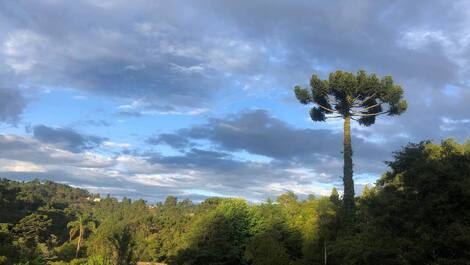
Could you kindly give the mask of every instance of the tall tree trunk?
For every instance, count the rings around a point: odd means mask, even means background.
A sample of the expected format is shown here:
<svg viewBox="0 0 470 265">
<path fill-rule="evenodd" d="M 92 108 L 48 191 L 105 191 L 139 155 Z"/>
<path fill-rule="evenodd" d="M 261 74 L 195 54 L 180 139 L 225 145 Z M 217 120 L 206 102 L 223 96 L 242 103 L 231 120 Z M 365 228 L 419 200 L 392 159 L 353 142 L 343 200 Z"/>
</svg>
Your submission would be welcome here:
<svg viewBox="0 0 470 265">
<path fill-rule="evenodd" d="M 354 197 L 354 188 L 353 173 L 352 150 L 351 138 L 350 121 L 351 119 L 349 115 L 344 118 L 344 148 L 343 153 L 344 157 L 343 178 L 344 189 L 343 202 L 345 213 L 349 218 L 352 214 L 355 206 Z"/>
<path fill-rule="evenodd" d="M 78 258 L 81 245 L 81 243 L 83 236 L 84 229 L 82 225 L 80 225 L 79 234 L 77 246 L 76 251 L 76 258 Z"/>
</svg>

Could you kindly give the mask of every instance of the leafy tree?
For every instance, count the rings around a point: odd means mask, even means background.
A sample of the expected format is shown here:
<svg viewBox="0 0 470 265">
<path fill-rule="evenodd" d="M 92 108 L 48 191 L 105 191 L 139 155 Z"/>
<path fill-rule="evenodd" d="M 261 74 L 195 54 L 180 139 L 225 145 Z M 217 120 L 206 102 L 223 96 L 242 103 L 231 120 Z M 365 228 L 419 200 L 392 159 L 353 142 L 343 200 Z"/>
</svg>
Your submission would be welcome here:
<svg viewBox="0 0 470 265">
<path fill-rule="evenodd" d="M 290 264 L 291 260 L 284 246 L 273 235 L 268 233 L 256 235 L 247 247 L 245 254 L 245 259 L 253 265 L 285 265 Z"/>
<path fill-rule="evenodd" d="M 189 264 L 235 265 L 243 264 L 243 256 L 248 241 L 252 234 L 253 228 L 252 216 L 250 212 L 248 204 L 244 201 L 239 199 L 225 199 L 220 202 L 216 209 L 208 213 L 202 214 L 193 224 L 187 236 L 186 247 L 182 249 L 173 257 L 169 258 L 169 264 Z"/>
<path fill-rule="evenodd" d="M 77 259 L 80 253 L 80 249 L 82 245 L 86 231 L 94 231 L 96 227 L 95 223 L 92 219 L 90 215 L 86 214 L 78 214 L 77 219 L 68 223 L 67 226 L 69 229 L 69 241 L 72 241 L 74 237 L 78 234 L 78 239 L 77 241 L 76 254 L 75 256 Z"/>
<path fill-rule="evenodd" d="M 167 198 L 165 200 L 164 205 L 167 206 L 176 206 L 177 204 L 177 198 L 174 196 L 167 196 Z"/>
<path fill-rule="evenodd" d="M 32 257 L 37 255 L 39 250 L 39 245 L 44 244 L 49 237 L 48 228 L 52 225 L 52 221 L 45 215 L 43 215 L 34 213 L 27 216 L 20 220 L 20 222 L 14 226 L 13 230 L 17 238 L 17 243 L 22 249 L 25 255 Z"/>
<path fill-rule="evenodd" d="M 144 251 L 148 253 L 149 258 L 156 261 L 164 261 L 170 256 L 174 255 L 182 246 L 184 242 L 185 232 L 188 231 L 194 215 L 194 207 L 188 199 L 183 201 L 174 206 L 166 204 L 159 206 L 151 217 L 147 220 L 150 233 L 147 238 L 148 242 L 147 247 Z"/>
<path fill-rule="evenodd" d="M 344 121 L 344 126 L 343 153 L 344 157 L 343 180 L 344 188 L 343 203 L 347 215 L 351 214 L 354 207 L 354 192 L 353 171 L 351 133 L 350 127 L 351 119 L 356 120 L 362 125 L 367 126 L 374 124 L 377 116 L 385 114 L 392 115 L 398 115 L 404 112 L 407 107 L 406 101 L 402 99 L 403 90 L 399 85 L 395 85 L 391 76 L 386 76 L 381 79 L 374 74 L 368 74 L 362 70 L 355 75 L 349 72 L 337 71 L 330 74 L 328 80 L 322 80 L 317 75 L 313 74 L 310 81 L 310 85 L 309 89 L 298 86 L 294 88 L 295 95 L 301 104 L 315 104 L 310 110 L 310 116 L 313 121 L 324 121 L 331 118 L 342 118 Z"/>
<path fill-rule="evenodd" d="M 339 206 L 341 202 L 340 201 L 339 193 L 338 192 L 336 188 L 334 187 L 332 190 L 329 198 L 330 200 L 334 205 Z"/>
<path fill-rule="evenodd" d="M 301 209 L 302 205 L 297 202 L 295 194 L 289 192 L 278 197 L 277 202 L 283 201 L 286 204 L 274 203 L 271 201 L 253 207 L 253 212 L 255 223 L 254 236 L 249 243 L 245 252 L 245 258 L 248 262 L 264 264 L 268 264 L 274 260 L 270 257 L 278 257 L 280 263 L 288 264 L 293 261 L 302 259 L 302 250 L 303 240 L 300 229 L 298 227 L 298 218 L 301 214 Z M 272 251 L 279 251 L 275 256 Z M 291 206 L 295 211 L 288 210 Z"/>
<path fill-rule="evenodd" d="M 10 264 L 15 260 L 15 256 L 19 255 L 18 254 L 17 248 L 14 246 L 12 240 L 13 240 L 12 235 L 10 231 L 9 225 L 7 224 L 0 223 L 0 264 Z"/>
<path fill-rule="evenodd" d="M 439 145 L 428 142 L 423 142 L 419 144 L 410 144 L 395 154 L 394 160 L 388 163 L 390 170 L 381 177 L 375 187 L 371 188 L 358 199 L 358 221 L 355 227 L 355 233 L 342 236 L 334 246 L 334 255 L 337 259 L 335 264 L 382 264 L 386 265 L 405 264 L 447 264 L 458 265 L 469 264 L 470 256 L 470 213 L 467 208 L 470 203 L 470 149 L 451 140 L 445 140 Z"/>
<path fill-rule="evenodd" d="M 113 264 L 118 265 L 130 265 L 135 264 L 134 247 L 136 243 L 133 236 L 133 234 L 136 232 L 131 230 L 130 225 L 124 224 L 117 227 L 109 238 L 109 241 L 113 247 L 114 251 L 113 258 L 114 261 Z"/>
<path fill-rule="evenodd" d="M 136 238 L 137 230 L 135 229 L 135 225 L 124 219 L 119 220 L 114 216 L 110 216 L 100 225 L 88 242 L 88 246 L 87 251 L 89 256 L 106 258 L 109 261 L 114 265 L 127 265 L 134 264 L 137 258 L 139 258 L 136 254 Z"/>
</svg>

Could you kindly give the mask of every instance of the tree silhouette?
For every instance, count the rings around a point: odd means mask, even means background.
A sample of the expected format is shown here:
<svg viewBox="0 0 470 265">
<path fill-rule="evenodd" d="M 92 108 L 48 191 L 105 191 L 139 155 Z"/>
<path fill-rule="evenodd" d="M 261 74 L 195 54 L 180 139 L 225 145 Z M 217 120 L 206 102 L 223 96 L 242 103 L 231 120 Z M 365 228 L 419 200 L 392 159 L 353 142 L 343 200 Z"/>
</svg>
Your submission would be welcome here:
<svg viewBox="0 0 470 265">
<path fill-rule="evenodd" d="M 78 238 L 76 252 L 76 258 L 78 258 L 81 246 L 84 239 L 84 237 L 86 230 L 94 231 L 95 229 L 95 224 L 92 220 L 90 215 L 82 214 L 77 215 L 77 219 L 68 223 L 67 226 L 69 229 L 69 241 L 73 240 L 73 239 L 77 234 L 78 232 Z"/>
<path fill-rule="evenodd" d="M 351 136 L 350 124 L 352 119 L 358 121 L 360 125 L 367 126 L 374 124 L 377 116 L 382 115 L 398 115 L 404 112 L 407 107 L 406 101 L 402 99 L 403 93 L 401 86 L 394 84 L 393 80 L 391 76 L 386 76 L 381 79 L 374 74 L 368 74 L 362 70 L 355 75 L 353 73 L 341 71 L 330 73 L 328 80 L 322 80 L 317 75 L 313 74 L 310 81 L 310 88 L 295 87 L 294 91 L 297 98 L 302 104 L 315 104 L 310 110 L 310 116 L 313 121 L 325 121 L 332 118 L 342 118 L 344 121 L 343 157 L 344 155 L 343 180 L 344 187 L 343 202 L 344 210 L 347 215 L 352 214 L 354 207 L 354 191 L 353 170 Z"/>
</svg>

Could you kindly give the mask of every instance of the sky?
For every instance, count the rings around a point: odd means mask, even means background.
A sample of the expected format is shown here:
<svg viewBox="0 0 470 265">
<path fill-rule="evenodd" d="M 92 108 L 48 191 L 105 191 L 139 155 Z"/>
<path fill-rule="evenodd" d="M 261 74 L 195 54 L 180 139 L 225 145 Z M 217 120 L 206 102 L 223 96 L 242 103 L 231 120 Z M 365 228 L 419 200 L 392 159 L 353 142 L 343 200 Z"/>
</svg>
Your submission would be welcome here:
<svg viewBox="0 0 470 265">
<path fill-rule="evenodd" d="M 404 88 L 409 110 L 401 116 L 380 117 L 371 128 L 352 124 L 356 194 L 367 184 L 373 184 L 387 169 L 385 162 L 393 159 L 393 153 L 408 143 L 429 140 L 437 142 L 449 137 L 463 143 L 470 135 L 470 1 L 393 0 L 324 1 L 310 0 L 169 1 L 157 0 L 91 0 L 61 1 L 57 0 L 15 1 L 0 0 L 0 176 L 18 180 L 47 179 L 87 189 L 92 192 L 120 197 L 142 198 L 150 202 L 162 201 L 168 195 L 200 201 L 210 196 L 243 197 L 256 203 L 292 190 L 300 196 L 329 194 L 333 186 L 342 189 L 342 120 L 312 123 L 308 114 L 308 107 L 298 103 L 293 93 L 294 85 L 307 86 L 313 72 L 325 79 L 331 71 L 341 70 L 355 72 L 361 69 L 383 76 L 390 75 Z"/>
</svg>

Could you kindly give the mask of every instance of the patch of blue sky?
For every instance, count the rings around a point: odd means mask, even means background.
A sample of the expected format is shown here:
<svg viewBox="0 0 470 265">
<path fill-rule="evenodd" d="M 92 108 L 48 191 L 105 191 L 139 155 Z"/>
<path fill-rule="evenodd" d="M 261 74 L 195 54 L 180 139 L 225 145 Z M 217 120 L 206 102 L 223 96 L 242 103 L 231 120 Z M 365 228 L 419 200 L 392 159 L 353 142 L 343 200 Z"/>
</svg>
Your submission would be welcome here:
<svg viewBox="0 0 470 265">
<path fill-rule="evenodd" d="M 25 134 L 24 127 L 29 125 L 32 126 L 42 124 L 53 127 L 70 127 L 86 134 L 103 136 L 111 141 L 121 143 L 129 143 L 135 145 L 142 144 L 146 137 L 163 132 L 169 132 L 195 124 L 203 122 L 206 118 L 201 115 L 152 114 L 139 116 L 137 117 L 125 117 L 117 115 L 119 103 L 115 100 L 99 96 L 86 94 L 71 90 L 59 90 L 55 89 L 47 92 L 38 94 L 25 111 L 22 118 L 28 123 L 21 123 L 16 126 L 5 126 L 2 131 L 5 133 Z M 104 121 L 108 126 L 96 126 L 86 121 Z"/>
<path fill-rule="evenodd" d="M 237 89 L 237 90 L 223 96 L 216 104 L 217 113 L 213 112 L 211 113 L 221 118 L 226 116 L 228 114 L 236 113 L 242 110 L 250 110 L 259 109 L 268 110 L 270 114 L 279 119 L 285 121 L 291 125 L 298 127 L 311 128 L 312 124 L 308 114 L 308 108 L 301 105 L 296 101 L 293 92 L 290 90 L 286 92 L 281 89 L 274 89 L 260 92 L 258 89 L 255 94 L 242 89 Z M 293 99 L 292 101 L 286 100 L 290 95 Z M 285 107 L 287 103 L 290 107 Z M 280 90 L 282 92 L 275 92 Z"/>
<path fill-rule="evenodd" d="M 459 87 L 447 84 L 442 90 L 443 93 L 447 96 L 454 97 L 458 97 L 460 95 L 460 91 L 461 89 Z"/>
<path fill-rule="evenodd" d="M 77 99 L 77 93 L 69 90 L 54 90 L 48 93 L 42 93 L 38 95 L 36 100 L 32 101 L 26 110 L 23 116 L 31 125 L 43 124 L 48 126 L 59 127 L 74 127 L 75 123 L 82 120 L 103 118 L 107 115 L 106 110 L 112 108 L 113 106 L 112 102 L 98 97 L 86 97 L 79 95 L 80 99 Z"/>
<path fill-rule="evenodd" d="M 27 126 L 27 124 L 23 122 L 18 122 L 20 123 L 14 124 L 0 123 L 0 133 L 3 134 L 25 135 L 25 126 Z"/>
</svg>

